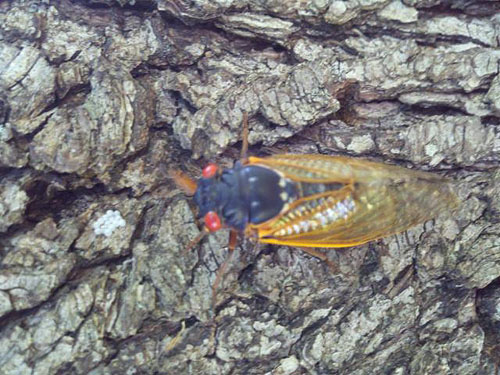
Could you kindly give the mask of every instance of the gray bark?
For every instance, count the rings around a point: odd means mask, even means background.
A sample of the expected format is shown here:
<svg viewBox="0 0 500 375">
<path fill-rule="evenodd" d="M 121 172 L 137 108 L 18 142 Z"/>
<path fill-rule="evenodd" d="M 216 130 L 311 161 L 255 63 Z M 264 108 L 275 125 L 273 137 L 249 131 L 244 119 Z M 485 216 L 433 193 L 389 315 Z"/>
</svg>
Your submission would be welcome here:
<svg viewBox="0 0 500 375">
<path fill-rule="evenodd" d="M 45 1 L 0 1 L 0 374 L 392 374 L 495 374 L 500 360 L 500 168 L 500 2 L 473 0 L 291 0 L 267 1 L 245 0 L 131 0 Z M 454 178 L 462 205 L 454 216 L 438 218 L 399 235 L 354 248 L 327 252 L 341 271 L 333 274 L 326 264 L 294 248 L 240 243 L 230 263 L 217 296 L 218 306 L 212 316 L 211 291 L 217 269 L 227 256 L 227 231 L 210 236 L 189 253 L 184 250 L 199 231 L 192 203 L 167 176 L 170 169 L 182 169 L 195 178 L 209 159 L 228 167 L 238 155 L 243 111 L 249 114 L 251 155 L 285 152 L 343 154 L 433 171 Z"/>
</svg>

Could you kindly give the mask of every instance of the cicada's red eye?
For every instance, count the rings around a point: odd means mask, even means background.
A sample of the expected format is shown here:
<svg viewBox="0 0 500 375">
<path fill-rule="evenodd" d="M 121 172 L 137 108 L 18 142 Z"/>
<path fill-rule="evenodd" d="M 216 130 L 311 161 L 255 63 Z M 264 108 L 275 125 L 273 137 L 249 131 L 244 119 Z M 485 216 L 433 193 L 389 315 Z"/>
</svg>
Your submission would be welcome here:
<svg viewBox="0 0 500 375">
<path fill-rule="evenodd" d="M 211 211 L 207 213 L 206 213 L 204 217 L 205 225 L 211 232 L 214 232 L 220 229 L 221 229 L 221 221 L 219 217 L 216 212 Z"/>
<path fill-rule="evenodd" d="M 205 178 L 210 178 L 214 177 L 216 173 L 218 168 L 216 164 L 210 163 L 203 169 L 202 176 Z"/>
</svg>

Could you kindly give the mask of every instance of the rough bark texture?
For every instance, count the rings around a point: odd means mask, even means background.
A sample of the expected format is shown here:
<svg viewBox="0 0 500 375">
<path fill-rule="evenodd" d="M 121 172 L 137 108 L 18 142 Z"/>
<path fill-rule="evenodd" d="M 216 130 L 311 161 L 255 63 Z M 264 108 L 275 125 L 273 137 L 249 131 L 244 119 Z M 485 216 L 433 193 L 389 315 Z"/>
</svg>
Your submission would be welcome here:
<svg viewBox="0 0 500 375">
<path fill-rule="evenodd" d="M 500 7 L 498 1 L 462 0 L 266 0 L 146 0 L 28 1 L 0 1 L 0 373 L 6 374 L 416 374 L 495 374 L 500 363 L 500 74 Z M 342 271 L 335 275 L 325 264 L 297 249 L 244 243 L 236 250 L 220 289 L 214 318 L 210 306 L 215 272 L 227 255 L 227 232 L 208 237 L 191 253 L 184 250 L 199 231 L 190 201 L 168 178 L 168 169 L 181 169 L 196 177 L 207 160 L 214 159 L 228 166 L 238 154 L 243 110 L 249 113 L 251 153 L 259 155 L 276 152 L 308 152 L 359 156 L 437 172 L 455 179 L 462 204 L 456 215 L 426 223 L 401 234 L 363 246 L 327 253 Z"/>
</svg>

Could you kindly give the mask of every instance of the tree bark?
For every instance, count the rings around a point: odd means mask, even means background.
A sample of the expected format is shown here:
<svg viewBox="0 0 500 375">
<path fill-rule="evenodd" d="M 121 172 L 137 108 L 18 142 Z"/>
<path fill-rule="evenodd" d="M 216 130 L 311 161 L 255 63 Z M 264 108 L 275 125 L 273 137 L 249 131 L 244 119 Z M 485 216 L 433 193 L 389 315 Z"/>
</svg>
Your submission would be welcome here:
<svg viewBox="0 0 500 375">
<path fill-rule="evenodd" d="M 496 374 L 500 358 L 500 130 L 500 2 L 483 0 L 294 0 L 268 1 L 246 0 L 139 0 L 35 1 L 11 0 L 0 4 L 0 374 L 393 374 Z M 208 160 L 228 167 L 239 157 L 243 112 L 249 113 L 250 155 L 290 152 L 353 156 L 430 171 L 455 179 L 461 206 L 452 217 L 445 215 L 395 236 L 350 249 L 327 251 L 340 272 L 333 273 L 327 264 L 292 247 L 256 245 L 249 238 L 239 243 L 217 291 L 217 308 L 212 312 L 212 288 L 217 270 L 227 257 L 227 231 L 208 236 L 189 253 L 185 250 L 199 231 L 193 204 L 168 176 L 170 170 L 182 170 L 197 179 Z"/>
</svg>

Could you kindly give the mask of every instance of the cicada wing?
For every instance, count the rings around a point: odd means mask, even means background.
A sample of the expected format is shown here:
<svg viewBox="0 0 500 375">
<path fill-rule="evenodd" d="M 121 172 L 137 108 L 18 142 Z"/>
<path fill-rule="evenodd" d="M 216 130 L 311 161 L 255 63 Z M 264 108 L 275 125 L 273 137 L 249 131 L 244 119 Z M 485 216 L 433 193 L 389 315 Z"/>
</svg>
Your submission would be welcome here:
<svg viewBox="0 0 500 375">
<path fill-rule="evenodd" d="M 170 169 L 168 173 L 170 177 L 174 182 L 178 188 L 182 190 L 185 194 L 191 196 L 195 194 L 197 186 L 196 182 L 187 175 L 180 170 Z"/>
<path fill-rule="evenodd" d="M 323 210 L 310 211 L 297 209 L 297 206 L 310 204 L 306 198 L 293 206 L 294 213 L 284 212 L 277 219 L 266 223 L 256 228 L 261 242 L 306 247 L 344 247 L 357 245 L 403 231 L 417 224 L 433 218 L 457 205 L 457 199 L 448 181 L 432 174 L 356 159 L 315 155 L 278 155 L 269 158 L 259 159 L 258 163 L 280 171 L 288 178 L 297 181 L 305 181 L 309 183 L 330 184 L 337 182 L 344 184 L 344 188 L 323 194 L 323 201 L 327 202 Z M 305 214 L 296 215 L 303 210 Z"/>
<path fill-rule="evenodd" d="M 368 160 L 338 156 L 331 156 L 316 154 L 279 154 L 262 158 L 250 157 L 248 164 L 257 164 L 269 167 L 282 173 L 289 178 L 294 180 L 317 183 L 346 182 L 356 180 L 360 182 L 373 182 L 375 178 L 379 180 L 381 179 L 398 180 L 401 174 L 405 181 L 411 178 L 416 179 L 420 178 L 427 181 L 431 181 L 442 182 L 447 180 L 439 176 L 426 172 L 412 170 L 398 166 L 369 161 Z"/>
<path fill-rule="evenodd" d="M 348 162 L 350 158 L 323 156 L 325 155 L 312 155 L 306 154 L 302 155 L 294 154 L 279 154 L 263 158 L 249 157 L 249 164 L 256 164 L 265 166 L 282 173 L 288 178 L 297 181 L 315 183 L 325 183 L 333 181 L 338 182 L 349 182 L 353 177 L 353 171 L 352 167 Z"/>
</svg>

